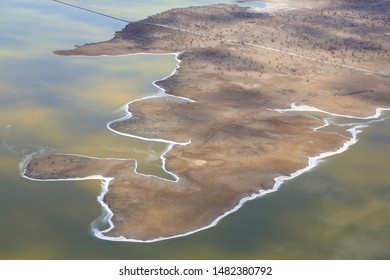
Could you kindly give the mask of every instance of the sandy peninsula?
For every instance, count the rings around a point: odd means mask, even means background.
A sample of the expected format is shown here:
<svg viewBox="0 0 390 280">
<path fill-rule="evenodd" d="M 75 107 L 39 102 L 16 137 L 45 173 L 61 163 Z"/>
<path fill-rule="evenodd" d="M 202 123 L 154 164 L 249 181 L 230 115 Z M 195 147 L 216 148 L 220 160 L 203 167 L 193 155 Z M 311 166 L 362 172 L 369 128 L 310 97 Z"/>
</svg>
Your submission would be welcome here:
<svg viewBox="0 0 390 280">
<path fill-rule="evenodd" d="M 72 50 L 54 51 L 59 55 L 115 55 L 135 53 L 177 53 L 181 65 L 175 74 L 157 83 L 168 94 L 186 98 L 178 102 L 163 96 L 131 102 L 128 109 L 133 117 L 110 123 L 108 128 L 123 134 L 134 135 L 148 139 L 164 139 L 171 144 L 164 155 L 164 168 L 177 176 L 178 180 L 168 180 L 136 173 L 136 161 L 129 159 L 103 159 L 89 158 L 78 155 L 54 154 L 37 156 L 26 164 L 24 171 L 26 177 L 39 180 L 72 179 L 98 175 L 107 179 L 108 188 L 103 200 L 112 213 L 109 218 L 113 225 L 108 230 L 99 233 L 99 237 L 114 240 L 153 241 L 187 234 L 212 225 L 247 198 L 275 188 L 275 178 L 289 175 L 308 166 L 308 157 L 315 157 L 325 152 L 338 151 L 350 138 L 337 134 L 315 130 L 323 124 L 320 120 L 306 115 L 289 115 L 273 110 L 290 108 L 291 104 L 311 106 L 331 113 L 363 117 L 374 115 L 377 107 L 390 108 L 390 32 L 389 17 L 390 1 L 303 1 L 270 1 L 293 9 L 280 9 L 272 13 L 263 13 L 235 5 L 216 5 L 173 9 L 129 24 L 109 41 L 87 44 Z"/>
</svg>

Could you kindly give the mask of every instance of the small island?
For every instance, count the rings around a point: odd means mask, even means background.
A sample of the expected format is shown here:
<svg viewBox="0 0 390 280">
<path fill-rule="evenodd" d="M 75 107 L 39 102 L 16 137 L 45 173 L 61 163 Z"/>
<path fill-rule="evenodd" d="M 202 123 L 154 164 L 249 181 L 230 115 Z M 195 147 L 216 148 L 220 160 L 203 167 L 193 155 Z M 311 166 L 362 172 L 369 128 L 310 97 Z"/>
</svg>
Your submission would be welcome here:
<svg viewBox="0 0 390 280">
<path fill-rule="evenodd" d="M 314 108 L 332 114 L 359 118 L 378 117 L 377 108 L 390 108 L 390 1 L 337 0 L 333 1 L 270 1 L 285 4 L 283 9 L 268 13 L 236 5 L 214 5 L 173 9 L 129 24 L 109 41 L 87 44 L 72 50 L 55 50 L 56 55 L 118 55 L 142 53 L 175 53 L 180 64 L 173 75 L 155 83 L 167 94 L 128 103 L 128 116 L 107 125 L 109 129 L 130 137 L 139 137 L 148 141 L 164 141 L 169 146 L 162 156 L 164 168 L 173 178 L 169 179 L 137 173 L 137 161 L 130 159 L 103 159 L 86 157 L 81 155 L 53 154 L 37 155 L 24 166 L 23 175 L 34 180 L 73 180 L 89 178 L 102 179 L 104 187 L 101 202 L 107 209 L 108 230 L 95 231 L 96 236 L 109 240 L 150 242 L 189 234 L 216 224 L 220 219 L 238 208 L 247 200 L 274 190 L 285 180 L 307 170 L 309 158 L 316 159 L 345 150 L 355 139 L 335 133 L 318 130 L 324 123 L 320 119 L 304 114 L 288 114 L 284 111 L 291 108 Z"/>
</svg>

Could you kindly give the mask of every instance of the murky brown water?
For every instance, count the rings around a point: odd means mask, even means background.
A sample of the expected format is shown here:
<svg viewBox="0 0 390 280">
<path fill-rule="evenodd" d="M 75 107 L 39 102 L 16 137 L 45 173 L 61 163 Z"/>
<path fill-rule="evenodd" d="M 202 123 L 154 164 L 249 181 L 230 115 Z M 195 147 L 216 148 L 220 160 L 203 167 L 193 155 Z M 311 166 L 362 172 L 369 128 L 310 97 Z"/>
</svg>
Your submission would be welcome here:
<svg viewBox="0 0 390 280">
<path fill-rule="evenodd" d="M 70 48 L 75 44 L 104 40 L 123 27 L 123 23 L 84 12 L 49 1 L 5 0 L 0 3 L 0 221 L 0 259 L 227 259 L 332 259 L 389 258 L 390 234 L 390 120 L 374 124 L 359 135 L 360 141 L 346 152 L 328 159 L 312 171 L 284 184 L 279 191 L 248 203 L 237 212 L 222 220 L 218 226 L 186 237 L 149 244 L 110 242 L 94 238 L 89 232 L 90 224 L 102 211 L 96 199 L 100 192 L 100 181 L 66 182 L 36 182 L 20 177 L 19 164 L 26 155 L 41 151 L 80 154 L 101 157 L 136 158 L 140 163 L 139 172 L 164 176 L 160 156 L 166 145 L 122 137 L 106 129 L 106 123 L 122 116 L 121 107 L 131 100 L 158 92 L 151 82 L 170 74 L 176 63 L 173 55 L 157 56 L 89 57 L 61 57 L 50 54 L 53 49 Z M 93 1 L 71 1 L 75 3 L 106 11 L 118 17 L 138 18 L 176 6 L 178 1 L 166 1 L 157 4 L 152 1 L 134 1 L 124 7 L 123 1 L 106 1 L 100 6 Z M 198 1 L 181 1 L 180 5 L 203 4 Z M 219 1 L 204 1 L 204 3 L 215 3 Z"/>
</svg>

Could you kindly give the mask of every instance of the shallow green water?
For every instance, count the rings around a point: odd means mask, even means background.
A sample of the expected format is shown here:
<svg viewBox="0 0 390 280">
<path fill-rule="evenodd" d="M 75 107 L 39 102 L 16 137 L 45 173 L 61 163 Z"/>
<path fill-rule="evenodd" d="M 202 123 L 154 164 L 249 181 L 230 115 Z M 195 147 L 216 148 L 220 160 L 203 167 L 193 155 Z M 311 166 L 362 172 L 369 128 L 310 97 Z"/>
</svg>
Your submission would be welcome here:
<svg viewBox="0 0 390 280">
<path fill-rule="evenodd" d="M 359 135 L 360 141 L 344 153 L 328 159 L 312 171 L 284 184 L 279 191 L 247 203 L 238 211 L 222 220 L 218 226 L 186 237 L 147 244 L 102 241 L 92 236 L 89 230 L 91 222 L 99 216 L 102 210 L 96 200 L 100 192 L 100 181 L 66 182 L 36 182 L 20 177 L 19 164 L 26 155 L 43 150 L 103 157 L 134 158 L 140 161 L 140 172 L 162 175 L 160 155 L 167 145 L 122 137 L 106 130 L 106 123 L 122 116 L 121 107 L 129 101 L 159 91 L 150 82 L 170 74 L 176 63 L 174 56 L 134 56 L 89 58 L 83 57 L 61 57 L 50 54 L 53 49 L 70 48 L 74 45 L 108 39 L 117 30 L 123 27 L 124 23 L 70 8 L 51 1 L 4 0 L 0 2 L 0 221 L 0 259 L 279 259 L 367 259 L 389 259 L 390 235 L 390 120 L 374 124 Z M 133 1 L 130 8 L 129 1 L 70 1 L 113 13 L 117 17 L 141 18 L 154 11 L 159 12 L 177 5 L 179 1 Z M 196 4 L 200 1 L 180 1 L 181 6 Z M 204 3 L 215 3 L 220 1 L 204 1 Z"/>
</svg>

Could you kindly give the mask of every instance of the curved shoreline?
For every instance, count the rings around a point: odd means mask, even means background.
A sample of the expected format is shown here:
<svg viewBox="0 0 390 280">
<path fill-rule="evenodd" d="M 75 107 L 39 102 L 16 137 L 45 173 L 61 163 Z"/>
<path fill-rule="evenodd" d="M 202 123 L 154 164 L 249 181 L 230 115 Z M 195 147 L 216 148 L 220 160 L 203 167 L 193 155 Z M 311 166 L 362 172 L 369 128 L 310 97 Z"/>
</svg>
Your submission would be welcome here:
<svg viewBox="0 0 390 280">
<path fill-rule="evenodd" d="M 78 160 L 72 166 L 64 154 L 65 163 L 57 159 L 58 166 L 52 167 L 44 158 L 31 164 L 31 174 L 39 178 L 62 177 L 99 172 L 118 175 L 115 180 L 108 176 L 102 176 L 102 193 L 98 199 L 106 210 L 102 218 L 111 226 L 103 231 L 93 229 L 95 236 L 112 241 L 153 242 L 188 235 L 214 226 L 224 217 L 237 210 L 247 201 L 275 191 L 286 181 L 294 178 L 318 165 L 324 158 L 341 153 L 357 142 L 362 128 L 378 120 L 371 117 L 354 117 L 355 114 L 371 114 L 375 110 L 374 117 L 378 118 L 388 105 L 387 89 L 388 81 L 381 76 L 364 74 L 330 59 L 328 63 L 313 66 L 312 54 L 284 57 L 286 52 L 273 40 L 267 43 L 250 41 L 253 30 L 269 23 L 277 30 L 287 21 L 285 15 L 275 15 L 276 24 L 272 18 L 246 14 L 245 10 L 234 6 L 215 5 L 206 8 L 176 9 L 151 17 L 139 24 L 130 24 L 110 41 L 83 46 L 71 51 L 57 51 L 61 55 L 149 54 L 138 50 L 147 50 L 154 54 L 163 52 L 175 54 L 178 64 L 170 75 L 153 83 L 159 90 L 156 96 L 149 96 L 132 101 L 121 107 L 126 112 L 124 116 L 107 124 L 107 128 L 119 135 L 169 144 L 161 156 L 163 170 L 173 177 L 173 181 L 154 176 L 147 180 L 131 175 L 137 173 L 135 160 L 134 173 L 123 173 L 126 165 L 113 162 L 107 164 Z M 317 118 L 306 113 L 287 117 L 286 113 L 303 111 L 327 113 L 332 118 L 339 117 L 366 121 L 339 125 L 348 127 L 351 137 L 336 133 L 317 131 L 332 124 L 331 118 Z M 197 21 L 196 14 L 213 16 L 217 12 L 224 20 L 212 22 L 220 28 L 221 34 L 215 34 L 215 28 L 206 27 Z M 225 20 L 233 17 L 245 29 L 244 40 L 234 35 L 235 26 L 226 29 Z M 175 97 L 188 102 L 180 103 L 158 98 L 167 96 L 165 88 Z M 188 18 L 194 20 L 191 28 L 181 29 Z M 322 23 L 329 16 L 320 14 L 315 24 Z M 287 20 L 295 22 L 295 13 L 287 14 Z M 326 46 L 317 50 L 327 57 Z M 297 100 L 311 105 L 296 105 Z M 174 75 L 180 67 L 184 68 L 179 75 Z M 206 30 L 200 38 L 198 29 Z M 186 52 L 178 51 L 178 47 L 185 47 Z M 284 108 L 290 105 L 290 109 L 266 109 L 271 108 Z M 295 48 L 309 49 L 299 44 Z M 183 63 L 177 58 L 182 53 Z M 335 19 L 334 29 L 339 28 Z M 314 39 L 314 45 L 322 41 Z M 302 32 L 297 30 L 298 39 Z M 374 49 L 369 55 L 377 54 Z M 332 78 L 329 72 L 339 78 Z M 281 34 L 290 34 L 288 30 Z"/>
<path fill-rule="evenodd" d="M 176 73 L 180 67 L 181 60 L 177 57 L 182 53 L 165 53 L 161 54 L 149 53 L 136 53 L 125 55 L 119 55 L 117 56 L 150 55 L 174 55 L 177 62 L 176 66 L 170 74 L 160 79 L 153 81 L 152 84 L 159 90 L 155 95 L 147 96 L 137 99 L 131 101 L 122 106 L 120 110 L 125 112 L 125 116 L 115 120 L 108 122 L 106 126 L 109 130 L 119 135 L 130 137 L 146 141 L 165 143 L 170 144 L 177 145 L 181 145 L 185 146 L 191 143 L 191 139 L 185 142 L 177 142 L 169 140 L 157 138 L 148 138 L 126 133 L 121 132 L 111 128 L 110 126 L 111 124 L 131 119 L 133 117 L 132 113 L 128 109 L 129 105 L 143 100 L 159 98 L 167 96 L 173 96 L 166 93 L 165 89 L 157 85 L 157 82 L 163 81 L 172 76 L 176 74 Z M 177 96 L 173 97 L 184 100 L 190 102 L 196 102 L 188 98 Z M 107 55 L 100 55 L 103 56 L 109 56 Z"/>
<path fill-rule="evenodd" d="M 358 116 L 354 116 L 341 114 L 331 113 L 324 110 L 318 109 L 318 108 L 306 105 L 296 105 L 296 102 L 295 102 L 291 104 L 291 108 L 285 109 L 269 109 L 271 110 L 283 113 L 284 112 L 318 112 L 328 114 L 336 117 L 340 117 L 354 119 L 367 120 L 377 118 L 379 118 L 383 111 L 387 111 L 390 110 L 390 108 L 387 108 L 377 107 L 375 111 L 376 111 L 375 114 L 366 117 Z"/>
<path fill-rule="evenodd" d="M 260 191 L 247 197 L 242 198 L 237 206 L 218 217 L 210 224 L 196 230 L 168 237 L 162 237 L 150 240 L 141 240 L 122 237 L 111 237 L 103 234 L 115 228 L 112 218 L 114 214 L 107 204 L 103 200 L 109 189 L 109 185 L 113 178 L 97 175 L 93 175 L 85 177 L 62 179 L 35 179 L 27 176 L 25 173 L 26 162 L 31 159 L 31 155 L 27 156 L 21 172 L 22 177 L 35 181 L 70 181 L 93 180 L 101 180 L 101 192 L 97 198 L 97 200 L 102 207 L 103 212 L 101 216 L 91 222 L 91 231 L 96 237 L 105 240 L 112 241 L 150 243 L 182 237 L 186 236 L 208 229 L 217 225 L 220 220 L 237 211 L 247 202 L 261 197 L 274 192 L 278 191 L 282 184 L 299 176 L 311 170 L 320 164 L 323 159 L 345 152 L 352 146 L 358 142 L 358 134 L 363 131 L 359 129 L 369 127 L 372 122 L 377 122 L 383 111 L 389 111 L 390 108 L 377 108 L 375 115 L 367 117 L 358 117 L 347 115 L 341 115 L 323 111 L 314 107 L 310 107 L 311 110 L 307 110 L 309 106 L 295 106 L 291 103 L 291 109 L 272 109 L 279 112 L 291 112 L 314 111 L 322 112 L 328 114 L 333 117 L 344 117 L 352 119 L 360 119 L 371 120 L 370 122 L 358 124 L 348 129 L 352 137 L 347 141 L 337 150 L 324 152 L 317 156 L 313 157 L 308 157 L 308 165 L 302 169 L 298 170 L 287 176 L 281 176 L 274 178 L 275 183 L 272 189 Z M 165 156 L 172 148 L 177 143 L 171 143 L 160 157 L 163 161 L 162 168 L 176 179 L 174 182 L 179 182 L 180 178 L 175 174 L 167 170 L 165 166 L 166 159 Z M 162 180 L 170 180 L 153 175 L 142 174 L 137 172 L 137 160 L 133 159 L 105 158 L 107 160 L 133 160 L 135 164 L 133 172 L 139 175 L 147 177 L 155 177 Z M 108 229 L 100 230 L 94 225 L 101 222 L 109 225 Z M 99 158 L 73 154 L 75 156 L 79 156 L 84 158 L 99 159 Z M 330 124 L 324 121 L 324 125 L 314 129 L 317 130 Z M 296 107 L 296 110 L 292 109 Z M 129 137 L 134 137 L 129 135 Z"/>
<path fill-rule="evenodd" d="M 190 232 L 169 237 L 163 237 L 151 240 L 143 240 L 131 239 L 123 237 L 110 237 L 103 234 L 111 230 L 115 227 L 112 221 L 113 213 L 107 204 L 103 200 L 106 193 L 108 192 L 109 184 L 113 178 L 101 176 L 102 175 L 93 175 L 85 177 L 62 179 L 35 179 L 25 175 L 25 169 L 21 170 L 21 176 L 34 181 L 70 181 L 93 180 L 101 180 L 101 192 L 97 198 L 97 200 L 102 207 L 103 212 L 101 216 L 91 222 L 91 232 L 97 237 L 104 240 L 113 241 L 150 243 L 187 236 L 207 229 L 216 226 L 221 219 L 237 211 L 247 202 L 261 197 L 274 192 L 278 191 L 282 184 L 297 177 L 302 174 L 306 173 L 320 164 L 321 160 L 342 153 L 358 142 L 357 135 L 362 131 L 358 129 L 364 128 L 369 126 L 371 122 L 354 126 L 348 129 L 352 135 L 351 139 L 344 143 L 343 147 L 333 152 L 324 152 L 317 156 L 308 158 L 308 165 L 304 168 L 296 171 L 288 176 L 281 176 L 274 178 L 275 182 L 274 186 L 271 190 L 262 191 L 249 197 L 243 198 L 237 206 L 218 217 L 210 224 L 202 228 Z M 142 174 L 137 172 L 137 160 L 132 159 L 135 163 L 135 167 L 133 171 L 137 174 L 147 177 L 157 177 L 158 179 L 167 180 L 167 179 L 151 175 Z M 100 230 L 94 224 L 101 222 L 109 225 L 108 229 Z M 161 156 L 164 163 L 162 167 L 165 171 L 165 159 L 164 155 L 170 151 L 171 144 Z M 26 160 L 21 162 L 21 167 L 25 168 L 26 161 L 30 160 L 31 155 L 26 156 Z M 178 182 L 180 178 L 173 173 L 166 171 L 176 178 L 176 182 Z M 97 158 L 74 154 L 74 156 L 79 156 L 94 159 L 99 159 Z M 107 160 L 127 160 L 129 159 L 107 158 Z M 382 108 L 379 112 L 390 110 L 390 108 Z M 372 121 L 381 121 L 371 117 Z M 352 116 L 347 116 L 350 118 L 356 118 Z M 337 116 L 337 114 L 333 115 L 329 113 L 332 116 Z M 375 114 L 378 118 L 380 115 Z"/>
<path fill-rule="evenodd" d="M 150 243 L 182 237 L 186 236 L 208 229 L 217 225 L 220 220 L 229 215 L 237 211 L 247 202 L 277 191 L 284 182 L 291 180 L 309 171 L 319 165 L 321 160 L 344 152 L 358 142 L 357 135 L 363 131 L 359 130 L 369 126 L 371 122 L 356 125 L 347 130 L 352 134 L 350 140 L 346 141 L 342 147 L 335 151 L 324 152 L 317 156 L 313 157 L 308 157 L 308 165 L 304 168 L 296 171 L 288 176 L 281 176 L 274 178 L 275 182 L 274 186 L 272 189 L 261 191 L 257 194 L 253 194 L 240 200 L 239 204 L 229 211 L 216 218 L 213 222 L 206 226 L 193 231 L 169 237 L 162 237 L 151 240 L 145 240 L 131 239 L 123 237 L 113 237 L 105 236 L 103 233 L 107 232 L 114 227 L 112 223 L 112 228 L 101 231 L 94 231 L 95 235 L 99 238 L 110 241 L 134 242 L 145 243 Z M 325 113 L 332 117 L 341 117 L 353 119 L 366 120 L 380 121 L 382 120 L 377 120 L 381 115 L 383 111 L 388 111 L 390 108 L 376 108 L 376 114 L 365 117 L 338 114 L 325 111 L 311 106 L 303 105 L 296 105 L 296 103 L 292 103 L 290 109 L 270 109 L 270 110 L 282 113 L 287 112 L 303 112 L 308 111 Z M 178 62 L 177 66 L 171 74 L 160 81 L 164 80 L 175 74 L 180 67 L 180 61 L 178 58 L 179 53 L 176 53 L 176 59 Z M 129 104 L 146 99 L 161 97 L 159 96 L 151 96 L 144 98 L 138 99 L 128 103 L 124 106 L 127 108 Z M 130 111 L 126 110 L 129 115 L 112 122 L 130 119 L 132 116 Z M 169 152 L 175 144 L 182 145 L 187 145 L 184 143 L 171 142 L 171 148 L 166 151 L 163 155 Z M 313 129 L 316 131 L 329 125 L 329 122 L 324 121 L 323 125 Z M 177 178 L 178 182 L 180 178 L 176 175 L 166 170 L 165 165 L 165 159 L 164 157 L 163 169 Z M 152 82 L 155 86 L 165 93 L 165 89 L 156 84 L 159 80 Z M 113 131 L 122 135 L 143 139 L 145 138 L 132 135 L 119 133 L 114 130 Z M 195 102 L 193 100 L 178 96 L 175 97 L 186 99 L 191 102 Z M 112 130 L 108 125 L 106 126 L 111 130 Z M 145 139 L 148 140 L 153 141 L 155 140 Z"/>
<path fill-rule="evenodd" d="M 191 140 L 184 142 L 178 142 L 162 139 L 148 138 L 119 132 L 111 128 L 110 124 L 130 119 L 132 118 L 132 113 L 128 110 L 128 106 L 133 103 L 148 99 L 160 98 L 166 96 L 172 96 L 166 93 L 165 89 L 156 84 L 174 75 L 180 67 L 181 60 L 178 57 L 181 53 L 166 53 L 162 54 L 148 53 L 133 53 L 135 54 L 117 55 L 120 56 L 148 55 L 174 55 L 177 62 L 176 66 L 170 74 L 162 78 L 154 81 L 151 83 L 159 90 L 155 95 L 147 96 L 128 102 L 119 109 L 125 112 L 125 116 L 107 123 L 106 127 L 111 131 L 119 135 L 139 139 L 145 141 L 164 143 L 169 144 L 160 156 L 162 163 L 162 169 L 174 178 L 174 181 L 153 175 L 140 173 L 137 171 L 138 167 L 138 161 L 134 159 L 104 158 L 106 160 L 133 160 L 135 165 L 133 171 L 136 174 L 147 177 L 154 177 L 163 180 L 179 183 L 180 178 L 175 174 L 167 170 L 166 165 L 166 160 L 165 155 L 176 145 L 184 146 L 190 144 Z M 97 238 L 114 241 L 109 237 L 105 236 L 104 233 L 109 231 L 115 227 L 112 221 L 113 213 L 107 204 L 103 200 L 109 189 L 109 184 L 114 178 L 110 177 L 106 177 L 97 174 L 84 177 L 79 177 L 63 179 L 36 179 L 26 175 L 26 167 L 28 163 L 36 155 L 41 155 L 45 153 L 42 151 L 37 153 L 33 153 L 25 156 L 23 160 L 19 164 L 21 176 L 33 181 L 71 181 L 94 180 L 101 180 L 101 192 L 97 198 L 97 200 L 101 206 L 103 211 L 102 215 L 91 222 L 91 231 Z M 108 229 L 100 230 L 93 225 L 101 222 L 109 225 Z M 76 154 L 56 154 L 59 155 L 73 156 L 94 159 L 98 159 L 100 158 Z M 176 98 L 191 102 L 196 102 L 192 100 L 184 97 L 174 96 Z M 104 57 L 109 55 L 100 55 Z"/>
<path fill-rule="evenodd" d="M 247 202 L 261 197 L 274 192 L 278 191 L 282 184 L 299 176 L 311 170 L 320 164 L 323 159 L 345 152 L 352 146 L 358 142 L 357 135 L 363 131 L 358 129 L 368 127 L 370 123 L 363 123 L 365 124 L 360 124 L 348 129 L 352 135 L 351 139 L 344 143 L 342 147 L 336 151 L 324 152 L 317 156 L 308 158 L 308 165 L 304 168 L 296 171 L 288 176 L 281 176 L 274 178 L 275 182 L 274 186 L 272 189 L 261 191 L 257 194 L 253 194 L 252 196 L 241 199 L 237 206 L 218 217 L 210 224 L 202 228 L 190 232 L 169 237 L 162 237 L 151 240 L 145 240 L 129 239 L 122 236 L 120 237 L 108 237 L 101 233 L 107 232 L 109 230 L 99 231 L 94 231 L 96 236 L 99 238 L 110 241 L 134 242 L 145 243 L 150 243 L 182 237 L 186 236 L 208 229 L 217 225 L 220 220 L 237 211 Z M 378 121 L 374 118 L 379 118 L 381 114 L 376 113 L 375 115 L 363 119 L 375 119 L 372 121 Z M 379 108 L 378 112 L 386 111 L 390 110 L 390 108 Z M 340 116 L 337 114 L 327 113 L 333 116 Z M 350 118 L 356 118 L 352 116 L 347 116 Z M 357 119 L 361 119 L 358 116 Z"/>
</svg>

